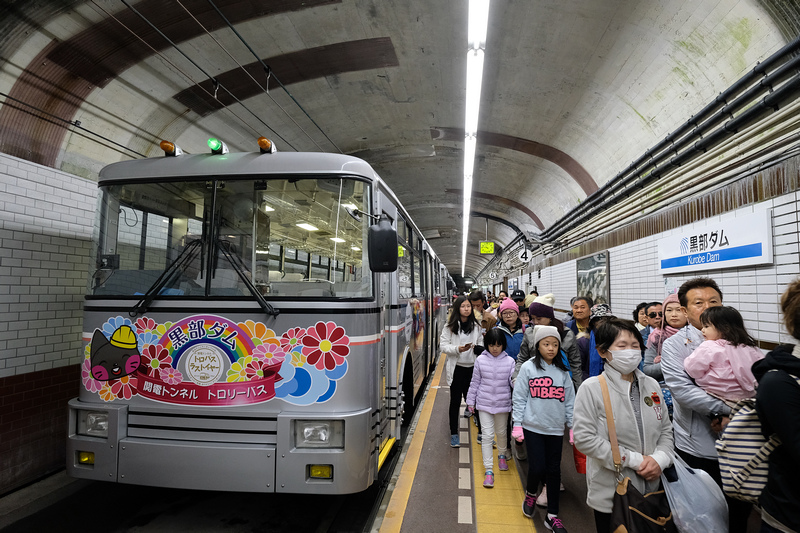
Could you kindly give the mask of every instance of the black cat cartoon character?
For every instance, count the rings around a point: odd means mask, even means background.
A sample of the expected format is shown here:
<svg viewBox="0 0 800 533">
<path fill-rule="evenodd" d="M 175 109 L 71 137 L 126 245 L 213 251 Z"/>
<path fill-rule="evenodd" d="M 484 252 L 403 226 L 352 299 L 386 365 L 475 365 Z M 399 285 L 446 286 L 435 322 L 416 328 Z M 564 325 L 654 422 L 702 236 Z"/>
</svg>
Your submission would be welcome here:
<svg viewBox="0 0 800 533">
<path fill-rule="evenodd" d="M 95 331 L 92 339 L 90 353 L 91 374 L 97 381 L 107 381 L 124 377 L 136 371 L 141 361 L 141 356 L 138 351 L 138 345 L 136 335 L 128 325 L 123 325 L 114 331 L 110 339 L 106 339 L 105 335 L 99 329 Z"/>
</svg>

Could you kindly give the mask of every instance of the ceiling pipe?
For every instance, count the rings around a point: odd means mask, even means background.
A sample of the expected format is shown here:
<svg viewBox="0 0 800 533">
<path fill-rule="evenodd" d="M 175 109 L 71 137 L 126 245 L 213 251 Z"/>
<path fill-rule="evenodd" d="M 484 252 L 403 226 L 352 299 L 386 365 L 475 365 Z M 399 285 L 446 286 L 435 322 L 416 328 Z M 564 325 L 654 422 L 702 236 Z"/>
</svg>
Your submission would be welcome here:
<svg viewBox="0 0 800 533">
<path fill-rule="evenodd" d="M 800 49 L 799 37 L 762 62 L 724 91 L 713 101 L 656 145 L 648 150 L 628 167 L 593 193 L 577 207 L 560 218 L 540 235 L 543 240 L 552 241 L 576 226 L 591 218 L 611 203 L 624 187 L 637 180 L 636 186 L 640 188 L 650 181 L 660 176 L 663 168 L 676 166 L 686 161 L 699 150 L 703 151 L 744 127 L 764 117 L 781 104 L 796 97 L 799 90 L 797 69 L 800 64 L 800 56 L 792 58 L 769 75 L 764 74 L 768 68 Z M 718 124 L 728 117 L 732 117 L 732 112 L 750 104 L 757 93 L 763 92 L 767 87 L 771 92 L 755 106 L 729 121 L 704 139 L 703 134 L 713 125 Z M 776 91 L 772 91 L 773 86 L 794 74 L 794 78 Z M 699 139 L 681 154 L 677 149 L 685 147 L 694 139 Z M 736 97 L 739 92 L 752 85 L 750 89 Z M 727 103 L 733 97 L 735 101 Z M 664 167 L 658 167 L 663 161 Z"/>
</svg>

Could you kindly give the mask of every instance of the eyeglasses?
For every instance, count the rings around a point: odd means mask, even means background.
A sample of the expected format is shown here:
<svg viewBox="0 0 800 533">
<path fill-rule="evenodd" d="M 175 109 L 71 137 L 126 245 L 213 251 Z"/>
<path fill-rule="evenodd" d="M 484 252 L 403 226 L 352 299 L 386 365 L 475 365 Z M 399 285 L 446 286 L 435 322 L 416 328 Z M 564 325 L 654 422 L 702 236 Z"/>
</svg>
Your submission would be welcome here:
<svg viewBox="0 0 800 533">
<path fill-rule="evenodd" d="M 663 317 L 663 312 L 650 312 L 652 313 L 648 313 L 648 315 L 650 318 Z"/>
<path fill-rule="evenodd" d="M 504 312 L 500 315 L 503 317 L 509 317 L 507 318 L 513 317 L 518 315 L 519 314 L 513 311 L 506 311 L 508 312 Z"/>
</svg>

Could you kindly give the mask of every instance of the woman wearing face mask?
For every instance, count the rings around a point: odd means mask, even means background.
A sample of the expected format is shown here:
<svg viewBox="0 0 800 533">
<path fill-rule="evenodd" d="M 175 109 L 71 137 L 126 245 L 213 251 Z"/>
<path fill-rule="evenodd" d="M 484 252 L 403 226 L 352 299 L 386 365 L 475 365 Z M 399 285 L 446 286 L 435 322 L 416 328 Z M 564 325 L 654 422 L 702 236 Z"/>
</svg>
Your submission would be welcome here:
<svg viewBox="0 0 800 533">
<path fill-rule="evenodd" d="M 633 322 L 609 317 L 598 326 L 595 337 L 598 352 L 605 362 L 602 374 L 608 386 L 622 463 L 622 476 L 630 477 L 634 486 L 643 494 L 659 489 L 661 470 L 671 465 L 674 448 L 671 423 L 665 407 L 660 385 L 638 369 L 641 358 L 641 336 Z M 609 533 L 613 496 L 617 484 L 599 375 L 586 380 L 578 391 L 574 409 L 574 445 L 587 456 L 587 504 L 594 510 L 597 533 Z"/>
</svg>

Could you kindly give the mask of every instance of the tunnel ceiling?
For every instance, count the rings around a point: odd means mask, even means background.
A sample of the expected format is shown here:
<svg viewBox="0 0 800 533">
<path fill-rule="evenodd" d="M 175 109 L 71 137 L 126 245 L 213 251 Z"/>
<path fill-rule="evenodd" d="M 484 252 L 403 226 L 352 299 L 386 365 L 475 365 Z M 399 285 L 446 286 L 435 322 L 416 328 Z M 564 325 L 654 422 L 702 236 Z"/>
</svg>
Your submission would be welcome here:
<svg viewBox="0 0 800 533">
<path fill-rule="evenodd" d="M 209 135 L 222 137 L 234 151 L 254 151 L 260 134 L 273 139 L 280 150 L 344 152 L 365 158 L 391 186 L 451 273 L 461 273 L 463 136 L 465 98 L 467 2 L 308 0 L 253 1 L 231 0 L 147 0 L 126 4 L 118 0 L 70 1 L 0 2 L 0 115 L 0 151 L 92 179 L 105 164 L 132 158 L 160 156 L 159 139 L 175 140 L 187 152 L 204 152 Z M 686 1 L 564 1 L 496 0 L 491 3 L 482 92 L 470 238 L 475 243 L 467 257 L 467 274 L 476 275 L 488 259 L 477 254 L 477 241 L 487 236 L 505 246 L 520 233 L 534 236 L 552 224 L 754 66 L 786 44 L 792 22 L 770 4 L 754 0 Z M 266 72 L 214 9 L 215 4 L 273 73 L 266 92 Z"/>
</svg>

